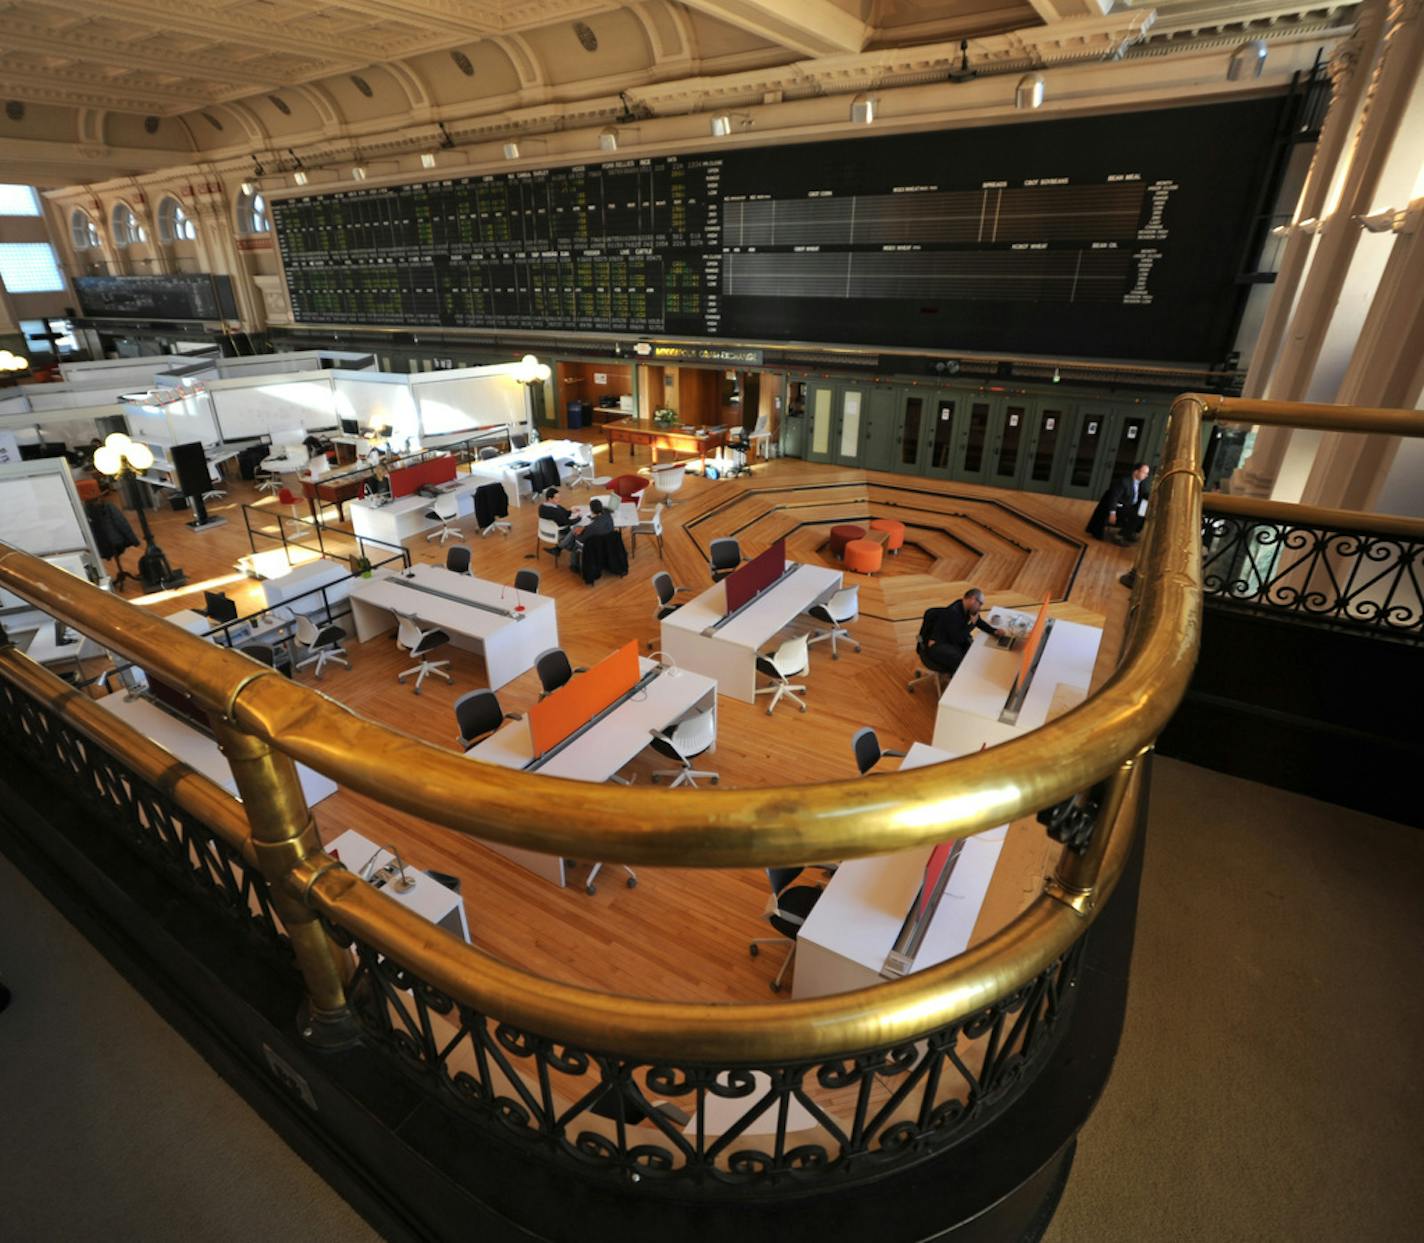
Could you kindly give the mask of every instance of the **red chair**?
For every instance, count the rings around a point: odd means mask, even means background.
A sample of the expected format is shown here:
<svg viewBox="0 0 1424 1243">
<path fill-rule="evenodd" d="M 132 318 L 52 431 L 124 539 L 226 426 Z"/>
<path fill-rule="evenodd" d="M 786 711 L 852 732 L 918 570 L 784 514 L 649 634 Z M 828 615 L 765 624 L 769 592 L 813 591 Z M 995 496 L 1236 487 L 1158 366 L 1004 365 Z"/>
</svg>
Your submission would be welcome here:
<svg viewBox="0 0 1424 1243">
<path fill-rule="evenodd" d="M 297 515 L 297 506 L 301 503 L 301 499 L 296 495 L 287 486 L 282 486 L 279 490 L 277 498 L 280 504 L 292 507 L 292 515 L 295 519 Z"/>
<path fill-rule="evenodd" d="M 636 508 L 640 505 L 642 496 L 649 484 L 647 479 L 637 475 L 624 475 L 613 478 L 607 485 L 608 491 L 618 496 L 620 500 L 632 502 Z"/>
<path fill-rule="evenodd" d="M 865 529 L 859 525 L 846 525 L 832 526 L 830 533 L 830 548 L 832 556 L 838 558 L 843 557 L 845 548 L 850 542 L 863 539 L 866 533 Z"/>
</svg>

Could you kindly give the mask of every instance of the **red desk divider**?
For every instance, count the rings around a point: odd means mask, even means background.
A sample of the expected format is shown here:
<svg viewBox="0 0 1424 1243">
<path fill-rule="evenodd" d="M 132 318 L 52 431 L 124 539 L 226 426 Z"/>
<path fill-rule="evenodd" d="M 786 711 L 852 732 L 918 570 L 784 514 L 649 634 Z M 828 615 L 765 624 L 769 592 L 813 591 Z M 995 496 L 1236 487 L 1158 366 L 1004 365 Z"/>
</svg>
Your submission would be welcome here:
<svg viewBox="0 0 1424 1243">
<path fill-rule="evenodd" d="M 757 594 L 776 581 L 786 570 L 785 540 L 781 539 L 723 580 L 726 591 L 726 612 L 731 613 L 754 598 Z"/>
<path fill-rule="evenodd" d="M 639 680 L 638 645 L 635 639 L 609 655 L 582 674 L 577 675 L 562 687 L 534 705 L 527 714 L 533 751 L 535 759 L 553 748 L 634 687 Z"/>
<path fill-rule="evenodd" d="M 442 455 L 413 465 L 395 469 L 389 472 L 392 499 L 416 493 L 421 487 L 449 482 L 456 478 L 456 463 L 453 455 Z"/>
</svg>

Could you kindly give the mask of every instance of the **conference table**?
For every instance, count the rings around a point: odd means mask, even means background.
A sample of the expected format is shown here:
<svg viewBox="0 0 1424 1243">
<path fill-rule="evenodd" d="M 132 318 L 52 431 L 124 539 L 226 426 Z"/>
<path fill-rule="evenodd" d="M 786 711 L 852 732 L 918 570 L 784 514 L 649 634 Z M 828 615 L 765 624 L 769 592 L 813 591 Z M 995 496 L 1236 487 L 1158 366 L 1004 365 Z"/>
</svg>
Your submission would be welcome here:
<svg viewBox="0 0 1424 1243">
<path fill-rule="evenodd" d="M 627 418 L 604 423 L 602 430 L 607 442 L 610 464 L 614 459 L 613 447 L 617 443 L 627 443 L 631 449 L 641 444 L 649 447 L 654 465 L 659 461 L 658 450 L 665 449 L 686 456 L 699 457 L 704 473 L 709 452 L 714 455 L 727 444 L 731 428 L 727 426 L 709 426 L 697 427 L 655 423 L 651 420 Z"/>
<path fill-rule="evenodd" d="M 799 999 L 826 996 L 876 984 L 886 979 L 881 970 L 920 888 L 934 845 L 928 845 L 888 855 L 853 860 L 841 863 L 798 932 L 792 996 Z M 1008 824 L 967 837 L 910 970 L 918 971 L 943 962 L 967 950 L 1008 832 Z M 957 758 L 950 753 L 916 741 L 900 765 L 900 772 Z"/>
<path fill-rule="evenodd" d="M 797 567 L 759 595 L 730 621 L 722 622 L 727 612 L 725 580 L 715 584 L 662 620 L 660 634 L 661 649 L 681 667 L 715 679 L 720 693 L 754 704 L 757 654 L 770 640 L 813 605 L 824 602 L 842 588 L 843 572 L 833 568 L 787 561 L 787 567 Z"/>
<path fill-rule="evenodd" d="M 684 669 L 663 668 L 652 680 L 542 759 L 535 759 L 528 719 L 511 722 L 464 754 L 471 760 L 567 780 L 604 783 L 649 745 L 651 732 L 664 730 L 696 711 L 710 709 L 715 715 L 717 684 L 711 679 Z M 564 858 L 487 841 L 489 847 L 560 886 L 566 883 Z M 640 677 L 659 669 L 657 662 L 641 656 L 638 661 Z M 551 794 L 550 804 L 558 802 L 558 794 Z"/>
<path fill-rule="evenodd" d="M 1021 651 L 1001 646 L 992 638 L 977 636 L 939 699 L 933 739 L 934 746 L 957 753 L 995 745 L 1037 728 L 1087 696 L 1103 633 L 1101 628 L 1055 618 L 1015 721 L 1005 722 L 1000 719 L 1020 669 Z M 1027 618 L 1037 617 L 1037 610 L 1022 610 Z M 1001 610 L 990 610 L 990 625 Z"/>
<path fill-rule="evenodd" d="M 449 633 L 453 646 L 482 653 L 489 687 L 497 689 L 533 667 L 537 655 L 559 645 L 555 603 L 552 598 L 450 571 L 441 566 L 420 564 L 403 571 L 379 571 L 353 588 L 349 598 L 358 641 L 365 642 L 396 627 L 398 614 L 414 618 L 424 629 L 438 628 Z"/>
</svg>

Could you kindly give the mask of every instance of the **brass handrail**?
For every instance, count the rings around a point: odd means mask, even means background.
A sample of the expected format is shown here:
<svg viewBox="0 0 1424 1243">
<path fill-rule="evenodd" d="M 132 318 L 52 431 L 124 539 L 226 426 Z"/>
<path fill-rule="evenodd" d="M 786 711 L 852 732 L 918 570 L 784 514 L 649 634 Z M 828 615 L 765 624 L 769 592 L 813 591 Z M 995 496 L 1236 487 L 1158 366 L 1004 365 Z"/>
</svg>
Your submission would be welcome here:
<svg viewBox="0 0 1424 1243">
<path fill-rule="evenodd" d="M 1285 402 L 1257 399 L 1223 397 L 1212 395 L 1188 394 L 1183 398 L 1201 402 L 1204 416 L 1221 423 L 1269 425 L 1312 430 L 1411 437 L 1424 437 L 1424 415 L 1421 411 L 1342 406 L 1317 403 Z"/>
<path fill-rule="evenodd" d="M 550 778 L 481 765 L 386 726 L 370 722 L 316 691 L 302 687 L 237 652 L 215 647 L 34 557 L 0 544 L 0 584 L 166 680 L 185 687 L 199 705 L 340 783 L 404 811 L 480 838 L 546 853 L 652 865 L 715 867 L 796 864 L 810 859 L 863 857 L 968 835 L 1056 804 L 1093 785 L 1156 738 L 1184 694 L 1194 665 L 1200 625 L 1200 422 L 1205 399 L 1188 396 L 1174 404 L 1137 598 L 1138 620 L 1116 672 L 1091 699 L 1030 735 L 942 765 L 865 780 L 751 789 L 655 791 L 579 783 L 577 817 L 551 818 L 546 807 Z"/>
<path fill-rule="evenodd" d="M 1424 519 L 1288 503 L 1228 494 L 1208 493 L 1203 498 L 1204 513 L 1247 518 L 1285 526 L 1314 528 L 1323 530 L 1373 534 L 1424 541 Z"/>
</svg>

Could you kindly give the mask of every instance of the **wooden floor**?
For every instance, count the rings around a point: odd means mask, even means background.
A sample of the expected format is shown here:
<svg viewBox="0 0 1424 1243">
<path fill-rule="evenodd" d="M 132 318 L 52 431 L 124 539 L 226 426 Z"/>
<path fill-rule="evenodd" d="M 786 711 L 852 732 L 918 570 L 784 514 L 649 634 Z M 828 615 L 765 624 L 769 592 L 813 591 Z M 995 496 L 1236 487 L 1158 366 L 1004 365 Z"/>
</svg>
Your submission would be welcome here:
<svg viewBox="0 0 1424 1243">
<path fill-rule="evenodd" d="M 1091 506 L 1084 502 L 778 459 L 737 480 L 708 481 L 690 474 L 667 517 L 663 561 L 653 540 L 640 539 L 627 579 L 605 578 L 591 587 L 546 556 L 534 560 L 535 507 L 527 504 L 512 513 L 512 535 L 481 538 L 469 520 L 475 574 L 508 583 L 519 568 L 540 568 L 543 592 L 557 599 L 561 643 L 575 665 L 590 665 L 622 642 L 655 638 L 653 574 L 666 567 L 677 583 L 701 589 L 709 583 L 703 551 L 711 538 L 736 531 L 748 556 L 785 533 L 798 557 L 816 559 L 830 524 L 877 516 L 898 517 L 911 527 L 910 546 L 875 579 L 846 575 L 862 587 L 862 619 L 853 629 L 863 651 L 844 645 L 834 662 L 827 643 L 813 646 L 806 714 L 783 708 L 769 718 L 761 708 L 722 698 L 714 766 L 724 787 L 813 782 L 854 776 L 850 737 L 862 724 L 876 728 L 884 747 L 900 749 L 932 737 L 936 696 L 927 682 L 913 695 L 904 688 L 915 667 L 914 636 L 923 608 L 955 599 L 969 582 L 982 587 L 990 603 L 1035 603 L 1050 593 L 1057 613 L 1105 626 L 1095 685 L 1115 664 L 1128 597 L 1116 580 L 1131 561 L 1128 551 L 1089 540 L 1082 532 Z M 408 862 L 461 876 L 473 941 L 491 953 L 551 977 L 633 995 L 718 1001 L 765 1000 L 780 954 L 748 958 L 747 941 L 765 935 L 766 877 L 758 870 L 639 869 L 637 888 L 625 888 L 619 868 L 606 868 L 592 897 L 582 889 L 583 867 L 574 869 L 571 887 L 561 891 L 467 837 L 395 811 L 343 789 L 315 808 L 324 841 L 351 827 L 378 842 L 396 842 Z M 429 678 L 421 696 L 395 680 L 410 659 L 387 638 L 348 644 L 352 669 L 330 666 L 318 685 L 305 673 L 298 676 L 355 710 L 452 750 L 457 746 L 452 704 L 460 694 L 486 684 L 479 657 L 451 647 L 453 686 Z M 171 562 L 189 575 L 185 590 L 137 598 L 163 615 L 201 603 L 201 587 L 229 592 L 244 613 L 261 604 L 257 586 L 233 569 L 249 548 L 239 502 L 254 502 L 259 516 L 283 509 L 245 484 L 230 484 L 228 498 L 209 507 L 228 524 L 195 534 L 178 513 L 157 514 L 154 531 Z M 1054 856 L 1039 826 L 1027 822 L 1014 826 L 975 940 L 1010 918 L 1035 894 Z M 499 692 L 505 711 L 524 711 L 538 698 L 532 670 Z M 546 812 L 553 819 L 567 814 L 570 786 L 550 779 Z M 443 562 L 446 549 L 419 537 L 408 545 L 417 561 Z M 610 473 L 603 444 L 596 444 L 598 474 L 622 473 L 630 466 L 624 445 Z M 667 762 L 649 754 L 634 764 L 639 785 Z M 343 546 L 334 509 L 327 511 L 329 545 Z M 631 465 L 647 468 L 646 452 Z"/>
</svg>

